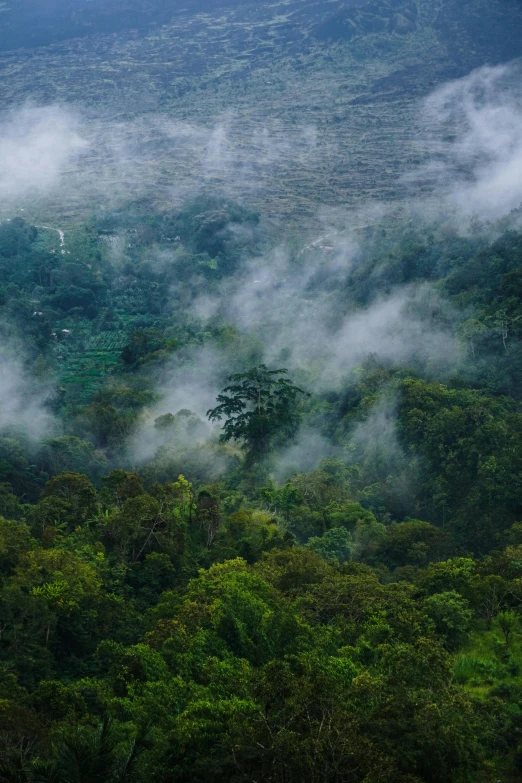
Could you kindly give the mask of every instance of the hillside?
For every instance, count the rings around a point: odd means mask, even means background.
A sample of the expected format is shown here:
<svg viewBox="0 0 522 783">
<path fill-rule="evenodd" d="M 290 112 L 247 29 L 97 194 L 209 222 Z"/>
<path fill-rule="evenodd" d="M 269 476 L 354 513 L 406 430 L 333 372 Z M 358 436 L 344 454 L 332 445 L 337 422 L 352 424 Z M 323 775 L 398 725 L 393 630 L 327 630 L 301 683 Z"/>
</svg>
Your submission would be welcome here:
<svg viewBox="0 0 522 783">
<path fill-rule="evenodd" d="M 29 0 L 0 0 L 0 783 L 522 783 L 522 0 Z"/>
<path fill-rule="evenodd" d="M 51 17 L 39 18 L 40 3 L 5 3 L 1 19 L 6 26 L 0 54 L 0 102 L 5 108 L 25 102 L 67 105 L 80 115 L 80 134 L 91 145 L 87 153 L 71 163 L 62 187 L 49 203 L 26 203 L 38 219 L 70 220 L 83 215 L 95 205 L 130 198 L 150 198 L 158 207 L 201 189 L 218 190 L 243 200 L 286 225 L 316 222 L 318 210 L 403 198 L 406 188 L 399 178 L 426 159 L 428 145 L 417 138 L 420 100 L 441 83 L 467 74 L 474 67 L 506 61 L 522 54 L 522 9 L 516 0 L 380 0 L 351 3 L 299 0 L 278 3 L 188 3 L 173 14 L 171 3 L 59 3 Z"/>
</svg>

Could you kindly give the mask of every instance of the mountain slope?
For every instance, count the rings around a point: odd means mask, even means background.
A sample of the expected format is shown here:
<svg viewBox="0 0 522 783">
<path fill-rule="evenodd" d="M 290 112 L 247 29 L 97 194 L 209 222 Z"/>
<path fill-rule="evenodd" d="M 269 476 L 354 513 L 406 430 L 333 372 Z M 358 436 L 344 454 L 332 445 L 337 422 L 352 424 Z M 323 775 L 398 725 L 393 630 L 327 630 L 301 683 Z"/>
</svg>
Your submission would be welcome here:
<svg viewBox="0 0 522 783">
<path fill-rule="evenodd" d="M 0 103 L 7 108 L 23 103 L 71 105 L 82 114 L 82 133 L 90 144 L 89 154 L 71 166 L 64 184 L 49 206 L 38 201 L 28 205 L 37 216 L 70 219 L 112 196 L 112 200 L 147 197 L 160 204 L 197 190 L 222 190 L 274 216 L 299 225 L 323 207 L 358 205 L 372 200 L 401 198 L 400 176 L 423 160 L 423 151 L 412 147 L 420 99 L 445 80 L 456 78 L 481 65 L 498 63 L 522 55 L 522 5 L 514 0 L 383 0 L 352 2 L 289 0 L 285 2 L 187 2 L 187 9 L 162 0 L 64 4 L 56 1 L 54 13 L 42 18 L 39 4 L 32 3 L 24 17 L 17 2 L 0 15 L 7 23 L 0 58 Z M 36 23 L 44 46 L 20 49 L 13 48 Z"/>
</svg>

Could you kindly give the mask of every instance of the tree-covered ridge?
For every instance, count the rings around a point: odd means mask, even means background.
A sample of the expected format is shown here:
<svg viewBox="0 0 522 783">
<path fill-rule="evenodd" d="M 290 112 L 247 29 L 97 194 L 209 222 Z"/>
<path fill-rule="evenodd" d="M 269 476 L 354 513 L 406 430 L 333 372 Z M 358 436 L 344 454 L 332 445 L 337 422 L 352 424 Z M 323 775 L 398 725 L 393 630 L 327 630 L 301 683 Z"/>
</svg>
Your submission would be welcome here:
<svg viewBox="0 0 522 783">
<path fill-rule="evenodd" d="M 65 235 L 15 219 L 0 225 L 0 269 L 4 376 L 0 409 L 0 779 L 7 781 L 311 781 L 389 782 L 517 780 L 521 773 L 520 699 L 522 655 L 520 621 L 522 412 L 520 398 L 522 306 L 517 282 L 522 268 L 522 235 L 508 226 L 483 227 L 463 238 L 445 227 L 384 223 L 367 230 L 350 269 L 329 262 L 333 250 L 287 247 L 283 274 L 277 266 L 272 288 L 283 297 L 270 300 L 268 287 L 250 296 L 268 271 L 271 237 L 259 216 L 225 199 L 197 198 L 178 210 L 155 212 L 140 204 L 88 223 Z M 250 333 L 223 303 L 231 300 L 266 310 L 268 327 L 290 336 L 300 333 L 294 301 L 311 303 L 309 313 L 324 307 L 333 322 L 370 313 L 399 297 L 401 318 L 427 337 L 414 353 L 396 353 L 393 342 L 351 364 L 340 378 L 316 357 L 300 366 L 291 350 L 272 363 L 261 320 Z M 188 387 L 197 409 L 160 406 L 197 369 Z M 196 395 L 213 374 L 213 400 Z M 314 275 L 304 276 L 305 264 L 316 265 Z"/>
<path fill-rule="evenodd" d="M 98 492 L 83 474 L 62 473 L 49 482 L 38 504 L 23 510 L 24 521 L 1 520 L 2 552 L 2 780 L 88 780 L 90 774 L 109 775 L 108 768 L 117 770 L 118 780 L 257 780 L 415 780 L 423 781 L 488 779 L 488 763 L 498 755 L 502 763 L 517 764 L 518 725 L 515 710 L 520 653 L 517 605 L 520 599 L 519 526 L 514 526 L 496 555 L 480 562 L 464 556 L 448 532 L 414 519 L 385 528 L 363 506 L 343 498 L 340 464 L 330 464 L 308 481 L 316 496 L 306 503 L 303 477 L 294 484 L 304 509 L 321 516 L 326 532 L 303 547 L 277 525 L 275 514 L 240 500 L 222 486 L 195 489 L 185 478 L 145 490 L 138 475 L 117 470 L 102 480 Z M 125 765 L 136 747 L 131 772 Z M 99 745 L 108 733 L 103 758 Z M 262 492 L 274 503 L 274 490 Z"/>
</svg>

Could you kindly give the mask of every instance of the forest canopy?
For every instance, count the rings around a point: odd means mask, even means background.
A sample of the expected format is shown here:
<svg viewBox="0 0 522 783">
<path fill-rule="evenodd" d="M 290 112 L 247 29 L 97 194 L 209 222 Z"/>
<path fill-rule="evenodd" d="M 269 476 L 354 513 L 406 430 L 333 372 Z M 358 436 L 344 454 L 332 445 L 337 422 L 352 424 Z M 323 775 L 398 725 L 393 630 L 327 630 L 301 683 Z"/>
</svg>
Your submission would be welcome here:
<svg viewBox="0 0 522 783">
<path fill-rule="evenodd" d="M 287 273 L 292 281 L 302 277 L 303 259 L 316 270 L 293 296 L 280 275 L 262 289 L 260 262 L 249 284 L 250 258 L 270 258 L 270 237 L 261 217 L 223 199 L 199 197 L 168 213 L 134 208 L 92 219 L 64 236 L 17 218 L 0 225 L 1 324 L 6 372 L 0 415 L 0 781 L 27 781 L 334 781 L 400 783 L 486 781 L 522 774 L 522 737 L 520 728 L 522 564 L 522 338 L 522 235 L 516 230 L 464 237 L 443 227 L 384 222 L 361 235 L 356 268 L 324 276 L 322 251 L 292 249 Z M 334 329 L 310 361 L 299 360 L 299 309 L 305 301 L 331 321 L 353 323 L 399 296 L 398 337 L 355 355 Z M 257 320 L 254 332 L 245 330 L 235 314 L 242 303 Z M 410 352 L 401 345 L 421 333 Z"/>
</svg>

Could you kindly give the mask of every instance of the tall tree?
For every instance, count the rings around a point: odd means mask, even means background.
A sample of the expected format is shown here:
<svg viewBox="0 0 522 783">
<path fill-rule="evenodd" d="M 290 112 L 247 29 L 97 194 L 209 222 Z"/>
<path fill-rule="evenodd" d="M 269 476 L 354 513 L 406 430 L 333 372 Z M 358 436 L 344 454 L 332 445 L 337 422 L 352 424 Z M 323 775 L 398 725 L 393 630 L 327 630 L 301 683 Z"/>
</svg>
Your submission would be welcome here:
<svg viewBox="0 0 522 783">
<path fill-rule="evenodd" d="M 306 393 L 288 378 L 286 369 L 270 370 L 263 363 L 242 374 L 236 374 L 229 377 L 230 384 L 217 397 L 218 406 L 206 413 L 211 422 L 225 419 L 221 441 L 226 442 L 233 440 L 241 442 L 247 454 L 247 461 L 252 463 L 260 460 L 266 456 L 271 446 L 278 442 L 283 443 L 295 434 L 299 421 L 298 398 Z"/>
</svg>

